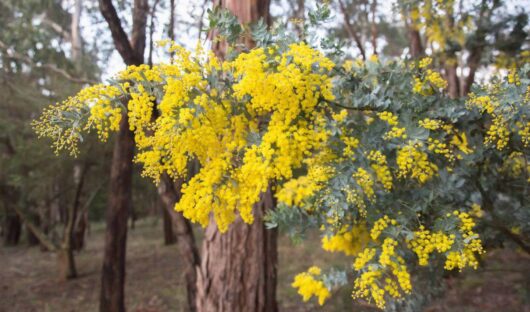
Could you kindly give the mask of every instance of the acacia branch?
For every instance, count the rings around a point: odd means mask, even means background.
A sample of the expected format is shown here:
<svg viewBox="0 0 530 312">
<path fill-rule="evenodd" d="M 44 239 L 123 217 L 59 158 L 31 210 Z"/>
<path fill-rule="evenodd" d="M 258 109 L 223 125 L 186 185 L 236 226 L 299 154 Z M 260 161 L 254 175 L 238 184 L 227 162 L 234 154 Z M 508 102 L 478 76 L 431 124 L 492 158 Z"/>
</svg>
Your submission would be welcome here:
<svg viewBox="0 0 530 312">
<path fill-rule="evenodd" d="M 528 254 L 530 254 L 530 245 L 528 245 L 520 235 L 514 233 L 500 222 L 497 220 L 500 220 L 499 216 L 495 212 L 494 208 L 493 203 L 488 194 L 481 184 L 477 180 L 476 185 L 481 195 L 483 202 L 483 207 L 492 217 L 492 221 L 488 223 L 492 227 L 498 230 L 510 239 L 515 243 Z"/>
</svg>

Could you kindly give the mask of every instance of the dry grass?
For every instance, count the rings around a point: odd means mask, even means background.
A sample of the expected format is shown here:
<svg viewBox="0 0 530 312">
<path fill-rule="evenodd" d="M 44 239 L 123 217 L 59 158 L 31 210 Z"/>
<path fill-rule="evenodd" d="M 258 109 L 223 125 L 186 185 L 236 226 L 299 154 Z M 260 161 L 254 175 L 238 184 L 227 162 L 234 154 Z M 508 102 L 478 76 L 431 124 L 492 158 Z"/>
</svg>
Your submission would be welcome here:
<svg viewBox="0 0 530 312">
<path fill-rule="evenodd" d="M 66 282 L 60 282 L 56 280 L 57 271 L 54 254 L 41 252 L 38 248 L 17 247 L 13 248 L 0 248 L 0 312 L 49 311 L 97 311 L 99 291 L 99 272 L 101 263 L 103 238 L 103 228 L 101 224 L 93 225 L 87 248 L 76 256 L 77 266 L 80 278 Z M 185 292 L 180 271 L 179 255 L 176 246 L 163 246 L 161 222 L 155 223 L 151 220 L 143 220 L 137 224 L 137 228 L 128 232 L 126 302 L 129 311 L 145 312 L 166 311 L 184 311 Z M 530 282 L 530 258 L 514 253 L 496 252 L 488 256 L 486 267 L 476 272 L 466 272 L 462 278 L 448 280 L 448 290 L 445 296 L 436 301 L 426 310 L 435 312 L 450 311 L 530 311 L 528 294 Z M 288 238 L 281 236 L 279 250 L 280 256 L 278 290 L 278 300 L 282 311 L 368 311 L 373 310 L 365 305 L 353 305 L 348 289 L 344 289 L 334 294 L 332 300 L 321 308 L 313 302 L 302 303 L 295 290 L 290 287 L 293 276 L 313 264 L 321 265 L 325 267 L 335 264 L 344 264 L 347 258 L 322 252 L 319 247 L 317 234 L 300 245 L 293 245 Z"/>
</svg>

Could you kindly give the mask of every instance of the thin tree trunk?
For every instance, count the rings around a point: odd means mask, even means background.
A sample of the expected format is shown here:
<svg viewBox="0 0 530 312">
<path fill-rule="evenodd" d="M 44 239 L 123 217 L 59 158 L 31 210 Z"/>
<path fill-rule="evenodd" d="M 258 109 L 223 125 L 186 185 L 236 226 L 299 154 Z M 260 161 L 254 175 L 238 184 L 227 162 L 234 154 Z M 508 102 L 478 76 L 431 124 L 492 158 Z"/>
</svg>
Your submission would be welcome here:
<svg viewBox="0 0 530 312">
<path fill-rule="evenodd" d="M 167 245 L 171 245 L 175 244 L 177 240 L 176 237 L 173 227 L 173 220 L 172 222 L 171 216 L 168 210 L 162 205 L 159 207 L 161 208 L 163 223 L 164 244 Z"/>
<path fill-rule="evenodd" d="M 188 311 L 196 311 L 196 298 L 197 294 L 196 271 L 200 264 L 199 254 L 195 240 L 194 234 L 190 222 L 180 213 L 176 212 L 174 208 L 181 196 L 180 191 L 182 184 L 182 179 L 173 184 L 168 175 L 163 175 L 158 188 L 158 192 L 163 203 L 165 210 L 170 216 L 174 226 L 174 230 L 177 237 L 178 248 L 182 259 L 187 292 L 187 303 Z"/>
<path fill-rule="evenodd" d="M 132 133 L 129 129 L 127 114 L 123 113 L 120 128 L 115 142 L 111 170 L 109 201 L 106 217 L 106 223 L 105 244 L 101 283 L 100 306 L 100 312 L 125 312 L 124 297 L 125 267 L 127 229 L 128 214 L 131 207 L 132 171 L 132 162 L 134 147 L 134 141 Z"/>
<path fill-rule="evenodd" d="M 475 37 L 471 44 L 469 55 L 467 61 L 467 65 L 469 68 L 469 72 L 467 76 L 463 79 L 461 90 L 461 96 L 466 96 L 471 91 L 471 87 L 474 83 L 475 77 L 476 72 L 480 66 L 480 62 L 482 57 L 482 52 L 484 48 L 487 29 L 484 25 L 489 25 L 489 22 L 484 23 L 484 19 L 490 20 L 493 10 L 497 7 L 494 5 L 490 10 L 488 7 L 487 1 L 483 0 L 481 3 L 480 13 L 479 14 L 478 27 L 475 33 L 474 37 Z"/>
<path fill-rule="evenodd" d="M 26 233 L 26 239 L 28 246 L 36 246 L 38 245 L 40 241 L 38 237 L 33 230 L 28 224 L 27 221 L 25 225 Z M 28 216 L 28 221 L 32 223 L 36 228 L 40 228 L 41 225 L 41 221 L 39 216 L 35 214 Z"/>
<path fill-rule="evenodd" d="M 420 34 L 418 30 L 413 28 L 411 25 L 409 28 L 409 37 L 411 53 L 411 57 L 414 58 L 418 58 L 424 55 L 425 53 Z"/>
<path fill-rule="evenodd" d="M 378 31 L 376 21 L 377 4 L 377 0 L 373 0 L 371 3 L 370 7 L 371 13 L 371 41 L 373 50 L 373 54 L 376 55 L 378 54 L 377 49 L 377 41 Z"/>
<path fill-rule="evenodd" d="M 74 229 L 73 249 L 77 251 L 83 249 L 85 245 L 85 237 L 88 232 L 90 228 L 90 224 L 88 218 L 88 210 L 93 201 L 104 185 L 106 181 L 102 181 L 90 195 L 85 202 L 79 214 L 79 217 L 76 223 L 75 230 Z"/>
<path fill-rule="evenodd" d="M 448 84 L 448 91 L 450 99 L 455 99 L 459 97 L 460 93 L 460 81 L 457 72 L 458 65 L 456 57 L 453 52 L 446 61 L 445 69 L 446 73 L 446 77 Z"/>
<path fill-rule="evenodd" d="M 80 204 L 86 174 L 88 170 L 88 164 L 86 161 L 83 166 L 77 163 L 74 167 L 74 181 L 76 184 L 76 191 L 73 204 L 71 206 L 68 212 L 67 221 L 63 235 L 63 241 L 60 250 L 58 251 L 59 273 L 61 279 L 64 280 L 77 277 L 77 272 L 75 264 L 75 260 L 73 252 L 74 248 L 74 229 Z"/>
<path fill-rule="evenodd" d="M 88 219 L 88 214 L 86 211 L 82 212 L 81 212 L 74 228 L 72 247 L 73 250 L 78 251 L 82 250 L 85 246 L 85 237 L 87 229 Z"/>
<path fill-rule="evenodd" d="M 354 25 L 351 24 L 350 20 L 350 16 L 346 7 L 343 1 L 339 0 L 339 3 L 340 9 L 342 13 L 345 25 L 345 28 L 349 36 L 353 39 L 357 46 L 363 60 L 366 60 L 366 54 L 362 41 L 355 28 Z"/>
<path fill-rule="evenodd" d="M 74 7 L 74 13 L 72 14 L 71 25 L 71 34 L 70 38 L 71 38 L 72 51 L 71 57 L 78 72 L 81 68 L 82 45 L 82 41 L 80 29 L 80 23 L 83 6 L 82 4 L 82 0 L 75 0 Z"/>
<path fill-rule="evenodd" d="M 128 214 L 131 209 L 132 198 L 132 181 L 134 146 L 134 137 L 129 128 L 127 112 L 123 112 L 120 124 L 114 147 L 111 169 L 109 202 L 106 219 L 106 225 L 105 246 L 101 281 L 100 306 L 100 312 L 120 312 L 125 311 L 124 296 L 126 243 Z M 99 8 L 109 27 L 116 48 L 120 54 L 126 65 L 142 65 L 146 41 L 146 27 L 148 11 L 148 0 L 134 0 L 132 33 L 130 41 L 124 30 L 122 24 L 111 0 L 99 0 Z"/>
<path fill-rule="evenodd" d="M 22 229 L 22 223 L 19 216 L 12 212 L 8 210 L 4 220 L 4 246 L 14 246 L 18 244 L 20 240 Z"/>
<path fill-rule="evenodd" d="M 72 248 L 61 248 L 57 253 L 58 266 L 59 276 L 60 280 L 66 280 L 71 279 L 77 277 L 77 273 L 74 256 Z"/>
</svg>

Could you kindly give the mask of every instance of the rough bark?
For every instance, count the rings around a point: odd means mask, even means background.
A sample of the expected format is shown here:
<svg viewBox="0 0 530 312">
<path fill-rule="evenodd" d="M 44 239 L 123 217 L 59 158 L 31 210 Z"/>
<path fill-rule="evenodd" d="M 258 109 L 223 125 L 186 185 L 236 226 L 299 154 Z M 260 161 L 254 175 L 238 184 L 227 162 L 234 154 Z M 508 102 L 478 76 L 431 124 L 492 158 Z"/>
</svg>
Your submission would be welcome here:
<svg viewBox="0 0 530 312">
<path fill-rule="evenodd" d="M 132 171 L 132 162 L 134 147 L 134 141 L 132 133 L 129 129 L 128 120 L 125 112 L 120 123 L 120 128 L 115 142 L 111 170 L 109 201 L 106 216 L 106 226 L 104 255 L 101 281 L 100 312 L 120 312 L 125 311 L 124 298 L 125 267 L 127 229 L 127 223 L 129 211 L 131 207 Z"/>
<path fill-rule="evenodd" d="M 197 268 L 197 311 L 201 312 L 218 311 L 236 312 L 243 311 L 277 311 L 276 295 L 277 267 L 277 230 L 267 230 L 264 225 L 263 218 L 265 212 L 269 209 L 273 209 L 275 204 L 270 187 L 261 197 L 260 201 L 254 207 L 254 223 L 251 225 L 245 224 L 239 216 L 226 233 L 221 234 L 212 218 L 206 230 L 203 242 L 200 267 Z M 241 1 L 233 0 L 221 0 L 216 3 L 229 10 L 238 17 L 240 23 L 248 23 L 257 20 L 261 17 L 270 22 L 269 9 L 269 0 L 251 0 Z M 215 45 L 217 55 L 223 55 L 222 46 Z M 253 42 L 246 42 L 250 47 Z"/>
<path fill-rule="evenodd" d="M 196 271 L 200 263 L 199 253 L 197 247 L 193 231 L 190 223 L 182 214 L 175 211 L 174 208 L 181 196 L 180 191 L 182 180 L 173 183 L 167 175 L 163 175 L 159 184 L 158 191 L 166 211 L 170 216 L 174 226 L 174 231 L 177 237 L 177 242 L 183 264 L 187 293 L 187 297 L 188 311 L 196 311 L 196 298 L 197 292 Z"/>
<path fill-rule="evenodd" d="M 226 233 L 219 233 L 213 220 L 207 228 L 203 243 L 201 265 L 197 272 L 197 311 L 257 311 L 277 311 L 276 295 L 277 267 L 277 230 L 266 230 L 262 218 L 266 210 L 273 209 L 275 204 L 270 188 L 262 197 L 259 203 L 255 205 L 254 210 L 255 222 L 251 225 L 246 224 L 239 218 L 234 222 Z"/>
</svg>

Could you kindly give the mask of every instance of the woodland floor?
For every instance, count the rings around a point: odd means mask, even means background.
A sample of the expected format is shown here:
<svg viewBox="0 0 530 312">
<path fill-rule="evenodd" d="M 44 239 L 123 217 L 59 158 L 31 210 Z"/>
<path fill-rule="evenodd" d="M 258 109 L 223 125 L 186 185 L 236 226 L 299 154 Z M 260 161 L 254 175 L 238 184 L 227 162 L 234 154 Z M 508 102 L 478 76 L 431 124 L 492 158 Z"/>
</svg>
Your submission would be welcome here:
<svg viewBox="0 0 530 312">
<path fill-rule="evenodd" d="M 56 277 L 57 271 L 54 254 L 41 252 L 39 248 L 15 247 L 10 248 L 0 247 L 0 312 L 54 311 L 97 311 L 99 288 L 99 274 L 103 243 L 103 225 L 95 224 L 92 228 L 87 248 L 76 256 L 79 278 L 66 282 L 58 282 Z M 176 246 L 163 246 L 161 222 L 156 223 L 152 220 L 145 220 L 137 223 L 136 228 L 128 232 L 126 304 L 130 312 L 184 311 L 185 294 L 182 282 L 178 252 Z M 530 312 L 530 258 L 514 252 L 498 251 L 488 253 L 483 269 L 464 272 L 462 278 L 447 278 L 446 291 L 442 297 L 434 301 L 425 311 L 433 312 L 452 311 Z M 375 311 L 367 305 L 353 305 L 347 289 L 340 291 L 323 307 L 316 306 L 314 302 L 302 303 L 295 290 L 290 287 L 293 276 L 313 264 L 327 266 L 343 263 L 346 259 L 339 256 L 321 252 L 316 234 L 313 238 L 295 246 L 287 237 L 281 237 L 279 253 L 280 257 L 278 289 L 278 299 L 281 311 Z"/>
</svg>

